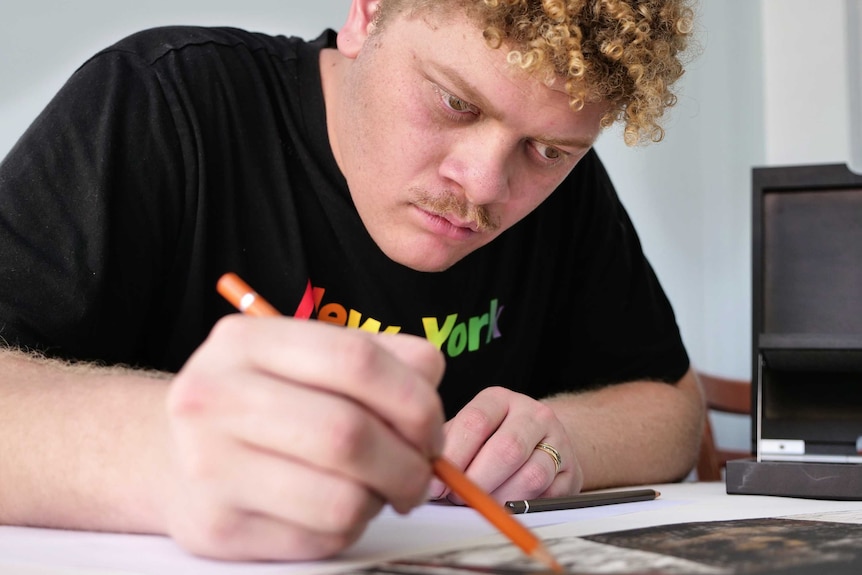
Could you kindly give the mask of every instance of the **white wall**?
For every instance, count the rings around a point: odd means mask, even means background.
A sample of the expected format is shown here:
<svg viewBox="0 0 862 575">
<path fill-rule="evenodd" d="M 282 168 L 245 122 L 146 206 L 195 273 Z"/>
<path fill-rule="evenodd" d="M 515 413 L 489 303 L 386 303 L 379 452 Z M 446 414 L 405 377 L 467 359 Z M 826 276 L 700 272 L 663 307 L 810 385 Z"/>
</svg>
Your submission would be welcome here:
<svg viewBox="0 0 862 575">
<path fill-rule="evenodd" d="M 763 4 L 763 37 L 765 104 L 766 162 L 771 165 L 811 163 L 847 163 L 850 157 L 851 124 L 850 119 L 850 49 L 848 29 L 853 26 L 856 40 L 861 32 L 859 19 L 849 18 L 851 6 L 857 10 L 861 0 L 765 0 Z M 856 101 L 857 113 L 862 101 Z M 862 133 L 857 124 L 856 134 Z"/>
<path fill-rule="evenodd" d="M 862 174 L 862 0 L 851 0 L 847 2 L 847 23 L 845 28 L 848 58 L 847 65 L 847 73 L 849 81 L 849 118 L 851 126 L 850 135 L 850 160 L 848 164 L 851 169 L 857 173 Z"/>
</svg>

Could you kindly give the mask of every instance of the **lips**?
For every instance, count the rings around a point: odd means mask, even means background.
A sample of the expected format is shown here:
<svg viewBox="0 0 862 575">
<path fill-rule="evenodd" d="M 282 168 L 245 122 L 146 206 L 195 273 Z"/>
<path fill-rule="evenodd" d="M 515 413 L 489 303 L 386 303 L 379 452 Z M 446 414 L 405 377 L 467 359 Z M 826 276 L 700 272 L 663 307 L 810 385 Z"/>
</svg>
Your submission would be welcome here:
<svg viewBox="0 0 862 575">
<path fill-rule="evenodd" d="M 463 220 L 451 214 L 431 214 L 446 220 L 452 225 L 456 227 L 468 229 L 474 232 L 480 232 L 480 225 L 476 221 L 470 220 Z"/>
<path fill-rule="evenodd" d="M 492 216 L 487 207 L 468 204 L 465 199 L 459 197 L 454 194 L 445 192 L 438 195 L 432 195 L 421 189 L 415 189 L 415 200 L 411 203 L 428 217 L 447 224 L 453 229 L 465 234 L 493 232 L 500 226 Z"/>
<path fill-rule="evenodd" d="M 440 214 L 415 205 L 424 222 L 426 229 L 437 236 L 448 238 L 451 240 L 462 241 L 468 240 L 474 237 L 476 224 L 477 223 L 455 217 L 450 214 Z"/>
</svg>

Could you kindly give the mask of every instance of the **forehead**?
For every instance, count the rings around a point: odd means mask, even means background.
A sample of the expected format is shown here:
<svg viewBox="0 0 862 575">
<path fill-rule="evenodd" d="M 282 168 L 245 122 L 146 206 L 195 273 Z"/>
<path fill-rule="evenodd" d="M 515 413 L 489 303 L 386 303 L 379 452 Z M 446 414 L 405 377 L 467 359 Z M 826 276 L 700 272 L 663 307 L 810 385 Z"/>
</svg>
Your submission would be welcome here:
<svg viewBox="0 0 862 575">
<path fill-rule="evenodd" d="M 500 59 L 507 62 L 513 73 L 524 67 L 521 54 L 530 51 L 529 43 L 522 45 L 516 44 L 511 37 L 499 43 L 486 36 L 489 22 L 485 13 L 482 9 L 483 4 L 482 0 L 381 0 L 376 15 L 374 32 L 381 32 L 395 20 L 421 20 L 435 31 L 456 24 L 472 30 L 485 46 L 486 50 L 475 50 L 464 57 L 472 57 L 488 52 L 493 54 L 492 59 Z M 567 79 L 554 72 L 554 65 L 531 66 L 531 73 L 521 75 L 521 80 L 537 81 L 560 92 L 566 92 Z"/>
<path fill-rule="evenodd" d="M 596 138 L 600 130 L 598 117 L 593 117 L 599 106 L 589 106 L 589 110 L 573 111 L 563 78 L 526 71 L 509 60 L 509 52 L 506 47 L 494 48 L 488 45 L 479 26 L 467 19 L 457 17 L 458 10 L 433 9 L 416 12 L 403 12 L 393 16 L 380 31 L 380 45 L 392 58 L 405 58 L 412 70 L 434 82 L 442 82 L 444 88 L 455 91 L 455 95 L 479 106 L 484 114 L 504 121 L 528 136 L 540 134 L 565 134 L 577 130 L 577 142 L 589 141 Z"/>
<path fill-rule="evenodd" d="M 432 13 L 438 16 L 450 16 L 455 15 L 461 18 L 468 16 L 466 4 L 459 0 L 381 0 L 378 5 L 376 15 L 376 21 L 378 25 L 385 25 L 389 20 L 398 16 L 416 17 L 426 13 Z"/>
<path fill-rule="evenodd" d="M 552 74 L 523 73 L 516 63 L 510 61 L 512 45 L 491 46 L 484 35 L 484 25 L 475 10 L 468 10 L 463 3 L 457 0 L 384 0 L 380 5 L 372 35 L 385 33 L 389 28 L 400 24 L 424 26 L 429 33 L 423 40 L 427 48 L 441 48 L 437 52 L 454 52 L 464 61 L 480 58 L 487 64 L 493 64 L 497 70 L 504 71 L 514 79 L 525 84 L 534 84 L 539 82 L 563 93 L 565 80 Z"/>
</svg>

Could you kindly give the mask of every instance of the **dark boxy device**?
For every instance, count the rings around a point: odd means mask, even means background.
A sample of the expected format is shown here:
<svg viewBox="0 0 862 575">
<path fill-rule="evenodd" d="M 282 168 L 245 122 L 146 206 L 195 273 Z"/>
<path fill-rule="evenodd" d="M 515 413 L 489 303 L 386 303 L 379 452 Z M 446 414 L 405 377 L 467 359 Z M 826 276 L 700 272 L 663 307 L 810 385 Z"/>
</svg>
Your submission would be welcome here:
<svg viewBox="0 0 862 575">
<path fill-rule="evenodd" d="M 729 493 L 755 493 L 843 499 L 862 499 L 862 357 L 862 177 L 841 164 L 758 168 L 753 169 L 752 286 L 752 451 L 757 457 L 727 464 L 727 488 Z"/>
</svg>

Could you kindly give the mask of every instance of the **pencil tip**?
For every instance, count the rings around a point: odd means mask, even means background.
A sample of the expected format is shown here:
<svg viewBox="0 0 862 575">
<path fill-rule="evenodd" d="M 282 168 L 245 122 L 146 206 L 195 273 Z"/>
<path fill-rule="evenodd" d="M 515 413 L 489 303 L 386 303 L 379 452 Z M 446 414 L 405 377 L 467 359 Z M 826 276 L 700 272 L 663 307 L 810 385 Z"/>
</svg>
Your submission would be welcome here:
<svg viewBox="0 0 862 575">
<path fill-rule="evenodd" d="M 563 568 L 545 547 L 541 545 L 535 548 L 531 554 L 533 558 L 549 566 L 554 573 L 564 573 Z"/>
</svg>

